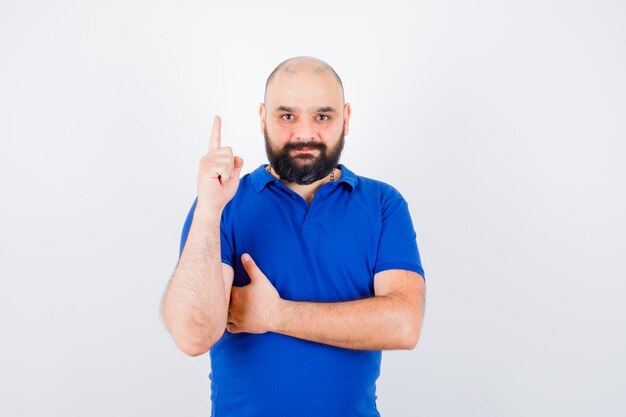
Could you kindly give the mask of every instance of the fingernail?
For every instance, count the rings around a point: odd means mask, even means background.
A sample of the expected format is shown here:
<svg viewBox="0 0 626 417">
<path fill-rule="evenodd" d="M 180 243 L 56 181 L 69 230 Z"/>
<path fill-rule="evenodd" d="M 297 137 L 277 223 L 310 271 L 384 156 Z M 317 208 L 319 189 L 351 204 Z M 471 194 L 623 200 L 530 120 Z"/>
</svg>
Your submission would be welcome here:
<svg viewBox="0 0 626 417">
<path fill-rule="evenodd" d="M 250 260 L 250 256 L 248 254 L 244 254 L 242 255 L 242 259 L 244 262 L 248 262 Z"/>
</svg>

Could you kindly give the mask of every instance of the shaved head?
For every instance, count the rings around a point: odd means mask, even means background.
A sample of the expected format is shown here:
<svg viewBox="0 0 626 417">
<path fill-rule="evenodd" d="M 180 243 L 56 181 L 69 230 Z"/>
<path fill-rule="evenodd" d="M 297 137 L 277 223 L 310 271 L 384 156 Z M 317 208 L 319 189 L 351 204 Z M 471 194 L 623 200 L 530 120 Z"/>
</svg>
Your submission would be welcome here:
<svg viewBox="0 0 626 417">
<path fill-rule="evenodd" d="M 266 149 L 271 168 L 285 183 L 295 183 L 299 185 L 309 185 L 324 178 L 336 169 L 343 148 L 344 138 L 347 134 L 351 108 L 349 103 L 345 103 L 342 82 L 331 66 L 316 57 L 300 56 L 282 61 L 267 78 L 264 102 L 259 104 L 259 114 L 261 131 L 265 137 Z"/>
<path fill-rule="evenodd" d="M 280 63 L 272 72 L 267 79 L 265 87 L 265 96 L 264 100 L 266 101 L 267 97 L 268 89 L 276 76 L 280 74 L 291 75 L 295 75 L 302 72 L 309 72 L 321 75 L 332 75 L 336 80 L 341 90 L 342 100 L 344 96 L 343 85 L 341 79 L 331 66 L 325 62 L 317 58 L 308 56 L 300 56 L 290 58 Z"/>
</svg>

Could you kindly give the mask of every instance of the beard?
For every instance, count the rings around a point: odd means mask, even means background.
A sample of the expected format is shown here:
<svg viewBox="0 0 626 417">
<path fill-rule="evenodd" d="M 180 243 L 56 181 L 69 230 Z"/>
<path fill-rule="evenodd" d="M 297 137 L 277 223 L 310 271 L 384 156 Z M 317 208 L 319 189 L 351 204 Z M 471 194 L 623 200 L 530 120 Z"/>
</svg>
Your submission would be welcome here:
<svg viewBox="0 0 626 417">
<path fill-rule="evenodd" d="M 275 152 L 272 148 L 270 139 L 267 133 L 267 129 L 264 129 L 265 145 L 267 157 L 272 167 L 283 181 L 294 182 L 301 185 L 308 185 L 327 176 L 338 164 L 344 144 L 345 129 L 342 129 L 338 142 L 331 150 L 327 152 L 327 146 L 323 143 L 311 141 L 307 142 L 288 143 L 279 151 Z M 302 153 L 291 156 L 290 154 L 292 150 L 298 150 L 305 147 L 319 150 L 317 157 L 312 154 Z"/>
</svg>

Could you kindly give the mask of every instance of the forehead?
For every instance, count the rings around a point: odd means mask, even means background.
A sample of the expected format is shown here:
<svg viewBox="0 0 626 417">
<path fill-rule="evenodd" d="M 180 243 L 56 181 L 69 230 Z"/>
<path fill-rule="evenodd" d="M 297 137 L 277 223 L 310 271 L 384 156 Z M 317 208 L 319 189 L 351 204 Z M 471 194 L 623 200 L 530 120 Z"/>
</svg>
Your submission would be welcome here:
<svg viewBox="0 0 626 417">
<path fill-rule="evenodd" d="M 287 70 L 278 72 L 267 88 L 266 105 L 272 110 L 281 105 L 287 106 L 304 108 L 330 106 L 341 108 L 343 100 L 341 88 L 335 77 L 328 71 L 323 71 L 312 69 L 301 69 L 297 70 Z"/>
</svg>

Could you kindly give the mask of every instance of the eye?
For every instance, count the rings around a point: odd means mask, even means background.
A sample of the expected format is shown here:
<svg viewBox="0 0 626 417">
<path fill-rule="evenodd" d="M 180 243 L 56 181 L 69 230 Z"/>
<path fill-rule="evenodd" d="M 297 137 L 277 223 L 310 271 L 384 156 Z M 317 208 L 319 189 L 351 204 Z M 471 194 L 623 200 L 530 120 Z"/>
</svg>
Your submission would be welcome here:
<svg viewBox="0 0 626 417">
<path fill-rule="evenodd" d="M 321 121 L 325 121 L 330 120 L 330 117 L 327 115 L 323 114 L 319 114 L 318 117 Z"/>
<path fill-rule="evenodd" d="M 280 116 L 282 120 L 288 121 L 293 120 L 294 115 L 292 114 L 284 114 Z"/>
</svg>

